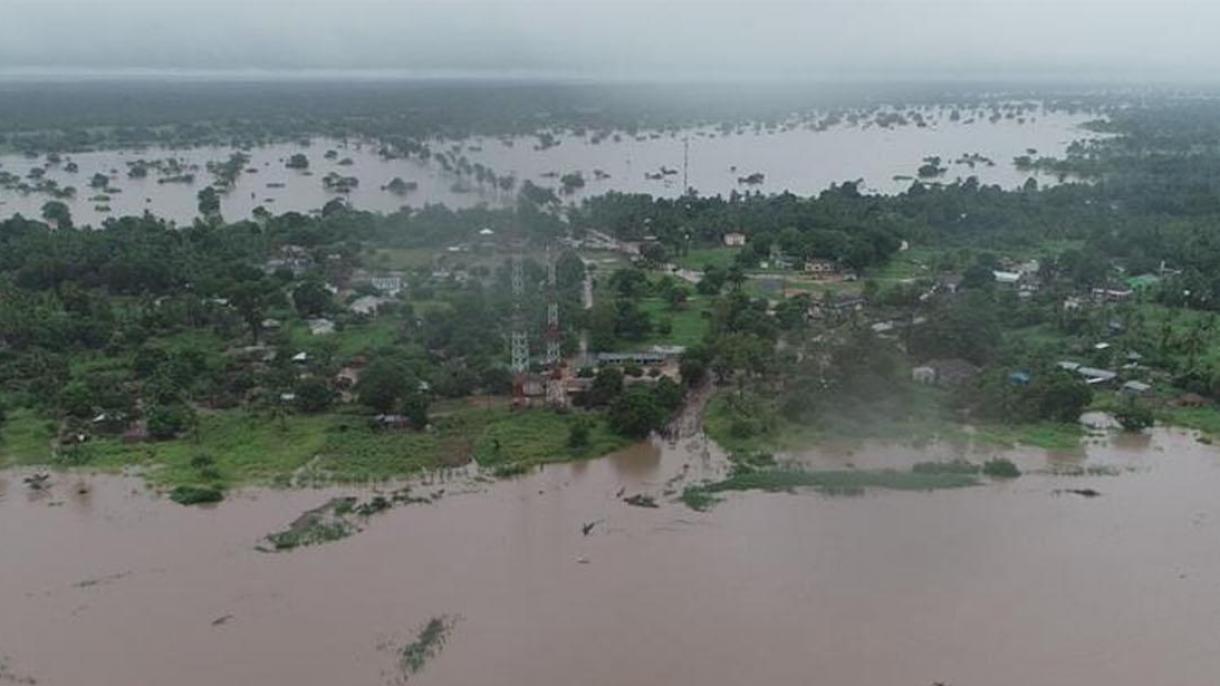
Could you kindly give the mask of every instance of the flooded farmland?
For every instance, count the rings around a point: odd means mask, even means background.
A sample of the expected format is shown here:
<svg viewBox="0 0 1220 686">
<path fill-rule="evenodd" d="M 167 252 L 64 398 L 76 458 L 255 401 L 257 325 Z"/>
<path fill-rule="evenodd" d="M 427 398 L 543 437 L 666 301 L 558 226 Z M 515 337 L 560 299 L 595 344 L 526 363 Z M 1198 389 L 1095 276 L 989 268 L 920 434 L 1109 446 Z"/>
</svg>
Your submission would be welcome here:
<svg viewBox="0 0 1220 686">
<path fill-rule="evenodd" d="M 643 445 L 611 458 L 551 466 L 526 477 L 493 483 L 459 480 L 444 485 L 456 492 L 433 504 L 402 506 L 369 521 L 363 532 L 341 541 L 277 555 L 254 550 L 259 538 L 329 498 L 358 490 L 245 491 L 214 509 L 183 508 L 148 492 L 136 478 L 55 474 L 49 492 L 28 490 L 18 472 L 0 472 L 0 675 L 46 685 L 383 684 L 401 682 L 395 652 L 435 616 L 454 618 L 445 644 L 410 681 L 422 684 L 833 684 L 845 686 L 1207 684 L 1220 669 L 1214 641 L 1220 629 L 1220 452 L 1180 430 L 1156 429 L 1143 436 L 1112 434 L 1089 439 L 1080 453 L 1008 452 L 1026 474 L 1018 479 L 932 493 L 871 491 L 860 497 L 738 492 L 707 513 L 692 512 L 663 493 L 724 472 L 723 455 L 700 437 Z M 815 466 L 903 467 L 918 461 L 992 456 L 938 443 L 916 448 L 876 444 L 787 456 Z M 660 508 L 630 507 L 621 497 L 639 493 L 657 495 Z M 1096 498 L 1066 489 L 1094 489 Z"/>
<path fill-rule="evenodd" d="M 1020 118 L 950 120 L 947 109 L 929 112 L 922 126 L 837 125 L 820 131 L 808 124 L 772 129 L 747 127 L 726 131 L 708 126 L 679 132 L 557 137 L 558 144 L 543 146 L 536 137 L 488 138 L 430 142 L 432 150 L 482 166 L 496 174 L 559 189 L 562 175 L 580 172 L 584 185 L 563 196 L 567 202 L 613 190 L 672 196 L 681 194 L 684 163 L 690 186 L 707 196 L 742 191 L 817 193 L 833 183 L 862 179 L 867 190 L 894 194 L 909 187 L 925 157 L 941 157 L 942 182 L 975 175 L 983 182 L 1013 189 L 1034 175 L 1043 185 L 1056 183 L 1055 177 L 1017 170 L 1012 161 L 1016 156 L 1060 156 L 1072 141 L 1095 135 L 1080 126 L 1094 115 L 1035 110 Z M 247 218 L 259 206 L 273 213 L 316 211 L 332 198 L 345 196 L 356 208 L 385 212 L 435 202 L 457 207 L 510 202 L 513 193 L 420 158 L 383 159 L 375 143 L 318 139 L 307 146 L 295 143 L 253 148 L 231 190 L 222 196 L 222 212 L 228 220 Z M 16 155 L 0 156 L 0 170 L 25 180 L 32 171 L 62 187 L 75 186 L 76 196 L 65 200 L 77 224 L 98 224 L 107 217 L 149 212 L 184 224 L 197 216 L 197 192 L 211 182 L 207 163 L 224 163 L 235 150 L 221 146 L 177 150 L 158 148 L 93 152 L 66 156 L 58 165 Z M 50 194 L 0 188 L 0 217 L 16 214 L 37 217 Z M 131 163 L 173 160 L 173 173 L 128 177 Z M 322 181 L 332 173 L 332 179 L 356 179 L 359 183 L 341 196 Z M 298 152 L 308 159 L 309 169 L 288 169 L 287 161 Z M 109 179 L 109 190 L 90 187 L 96 173 Z M 397 177 L 406 185 L 398 194 L 386 188 Z"/>
</svg>

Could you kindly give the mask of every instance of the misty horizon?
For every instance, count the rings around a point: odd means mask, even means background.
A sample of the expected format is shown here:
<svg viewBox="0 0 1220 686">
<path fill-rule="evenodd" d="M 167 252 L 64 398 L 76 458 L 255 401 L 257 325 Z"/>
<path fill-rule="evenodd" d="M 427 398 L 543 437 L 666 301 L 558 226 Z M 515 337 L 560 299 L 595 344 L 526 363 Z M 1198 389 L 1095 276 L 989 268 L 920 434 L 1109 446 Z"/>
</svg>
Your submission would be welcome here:
<svg viewBox="0 0 1220 686">
<path fill-rule="evenodd" d="M 220 77 L 490 78 L 632 80 L 895 80 L 1204 81 L 1214 78 L 1204 66 L 1220 54 L 1203 29 L 1220 19 L 1220 8 L 1196 2 L 1096 2 L 1089 0 L 1029 4 L 1006 0 L 911 2 L 894 1 L 725 3 L 718 0 L 686 0 L 657 6 L 599 0 L 572 7 L 544 0 L 505 2 L 396 2 L 360 0 L 337 4 L 221 0 L 216 2 L 121 0 L 104 4 L 73 0 L 12 0 L 0 29 L 0 75 L 10 79 L 92 75 Z"/>
</svg>

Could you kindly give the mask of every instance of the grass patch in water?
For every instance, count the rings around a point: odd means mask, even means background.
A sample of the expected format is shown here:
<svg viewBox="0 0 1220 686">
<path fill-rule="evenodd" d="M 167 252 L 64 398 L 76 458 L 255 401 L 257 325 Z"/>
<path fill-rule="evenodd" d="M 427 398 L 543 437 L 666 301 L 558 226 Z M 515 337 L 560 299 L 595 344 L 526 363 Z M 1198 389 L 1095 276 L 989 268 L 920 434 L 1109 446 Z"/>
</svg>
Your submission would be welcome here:
<svg viewBox="0 0 1220 686">
<path fill-rule="evenodd" d="M 356 528 L 345 516 L 353 510 L 355 498 L 333 498 L 322 506 L 307 511 L 291 523 L 287 529 L 266 536 L 266 541 L 270 546 L 259 546 L 258 549 L 267 552 L 283 552 L 301 547 L 325 543 L 345 538 L 355 532 Z"/>
<path fill-rule="evenodd" d="M 679 497 L 681 502 L 691 509 L 702 512 L 706 511 L 712 508 L 720 499 L 711 493 L 703 486 L 687 486 Z"/>
<path fill-rule="evenodd" d="M 1019 477 L 1021 473 L 1017 466 L 1011 461 L 1005 458 L 994 458 L 984 463 L 982 470 L 985 475 L 995 478 L 1014 478 Z"/>
<path fill-rule="evenodd" d="M 224 497 L 223 491 L 217 487 L 192 485 L 179 485 L 170 492 L 170 500 L 182 505 L 191 505 L 221 502 Z"/>
<path fill-rule="evenodd" d="M 1209 436 L 1220 436 L 1220 407 L 1214 406 L 1206 406 L 1202 407 L 1165 407 L 1156 411 L 1156 419 L 1162 423 L 1200 431 Z"/>
<path fill-rule="evenodd" d="M 1079 448 L 1084 429 L 1078 424 L 1070 423 L 1041 422 L 1037 423 L 1010 425 L 983 425 L 976 427 L 973 432 L 958 434 L 963 438 L 973 439 L 978 442 L 1007 447 L 1018 445 L 1026 445 L 1049 450 L 1069 451 Z"/>
<path fill-rule="evenodd" d="M 452 618 L 445 616 L 438 616 L 430 619 L 419 632 L 415 640 L 403 647 L 400 653 L 399 664 L 404 675 L 412 675 L 422 670 L 428 661 L 436 657 L 442 650 L 455 622 Z"/>
<path fill-rule="evenodd" d="M 1122 474 L 1123 469 L 1117 466 L 1111 465 L 1090 465 L 1086 466 L 1076 465 L 1057 465 L 1050 467 L 1049 472 L 1055 476 L 1117 476 Z"/>
<path fill-rule="evenodd" d="M 285 530 L 267 535 L 257 549 L 263 552 L 285 552 L 301 547 L 326 543 L 343 539 L 360 531 L 356 518 L 366 520 L 401 505 L 428 504 L 436 502 L 444 493 L 444 488 L 426 496 L 415 496 L 411 494 L 411 487 L 405 487 L 385 495 L 379 494 L 362 503 L 352 496 L 334 498 L 321 506 L 308 510 L 291 523 Z"/>
<path fill-rule="evenodd" d="M 936 462 L 937 461 L 916 463 L 911 470 L 914 473 L 925 474 L 963 474 L 974 475 L 979 473 L 983 469 L 980 465 L 964 460 L 959 460 Z"/>
<path fill-rule="evenodd" d="M 981 483 L 974 474 L 957 471 L 839 470 L 826 470 L 808 471 L 792 469 L 742 470 L 721 481 L 687 487 L 680 498 L 688 506 L 701 511 L 710 508 L 717 501 L 716 494 L 731 491 L 760 490 L 770 492 L 791 492 L 798 488 L 810 488 L 827 495 L 860 495 L 867 489 L 881 489 L 911 491 L 926 491 L 973 486 Z"/>
</svg>

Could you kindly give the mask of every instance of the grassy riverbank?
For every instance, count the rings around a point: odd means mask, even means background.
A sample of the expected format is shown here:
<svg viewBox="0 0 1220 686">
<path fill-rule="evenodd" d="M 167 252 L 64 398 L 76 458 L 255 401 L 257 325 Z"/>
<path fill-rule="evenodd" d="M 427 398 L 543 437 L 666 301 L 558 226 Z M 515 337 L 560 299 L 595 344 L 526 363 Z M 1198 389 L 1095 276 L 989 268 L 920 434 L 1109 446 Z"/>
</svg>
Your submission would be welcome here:
<svg viewBox="0 0 1220 686">
<path fill-rule="evenodd" d="M 408 477 L 423 471 L 466 464 L 472 459 L 501 473 L 514 473 L 540 463 L 596 457 L 628 446 L 630 441 L 612 433 L 600 418 L 541 410 L 513 411 L 504 406 L 476 407 L 462 404 L 437 413 L 427 431 L 372 429 L 367 417 L 352 412 L 272 417 L 242 410 L 200 413 L 198 428 L 175 440 L 128 444 L 116 438 L 99 437 L 77 446 L 52 446 L 55 425 L 27 411 L 13 414 L 0 432 L 0 467 L 40 465 L 114 471 L 135 468 L 160 488 L 200 485 L 228 488 L 246 485 L 291 485 L 295 483 L 354 483 Z M 589 441 L 576 451 L 567 446 L 570 428 L 577 420 L 589 423 Z"/>
</svg>

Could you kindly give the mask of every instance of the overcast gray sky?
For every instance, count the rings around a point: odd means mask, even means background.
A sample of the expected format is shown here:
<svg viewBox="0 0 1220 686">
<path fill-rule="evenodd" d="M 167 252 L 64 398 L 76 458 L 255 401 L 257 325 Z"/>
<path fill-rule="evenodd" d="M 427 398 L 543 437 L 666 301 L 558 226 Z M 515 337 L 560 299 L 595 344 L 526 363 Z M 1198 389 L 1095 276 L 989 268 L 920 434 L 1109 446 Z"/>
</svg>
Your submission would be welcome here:
<svg viewBox="0 0 1220 686">
<path fill-rule="evenodd" d="M 677 78 L 726 76 L 911 78 L 916 77 L 1199 78 L 1208 79 L 1220 55 L 1220 42 L 1212 36 L 1220 22 L 1220 2 L 1175 0 L 743 0 L 63 0 L 0 0 L 0 68 L 368 69 L 414 71 L 542 72 L 592 76 Z"/>
</svg>

